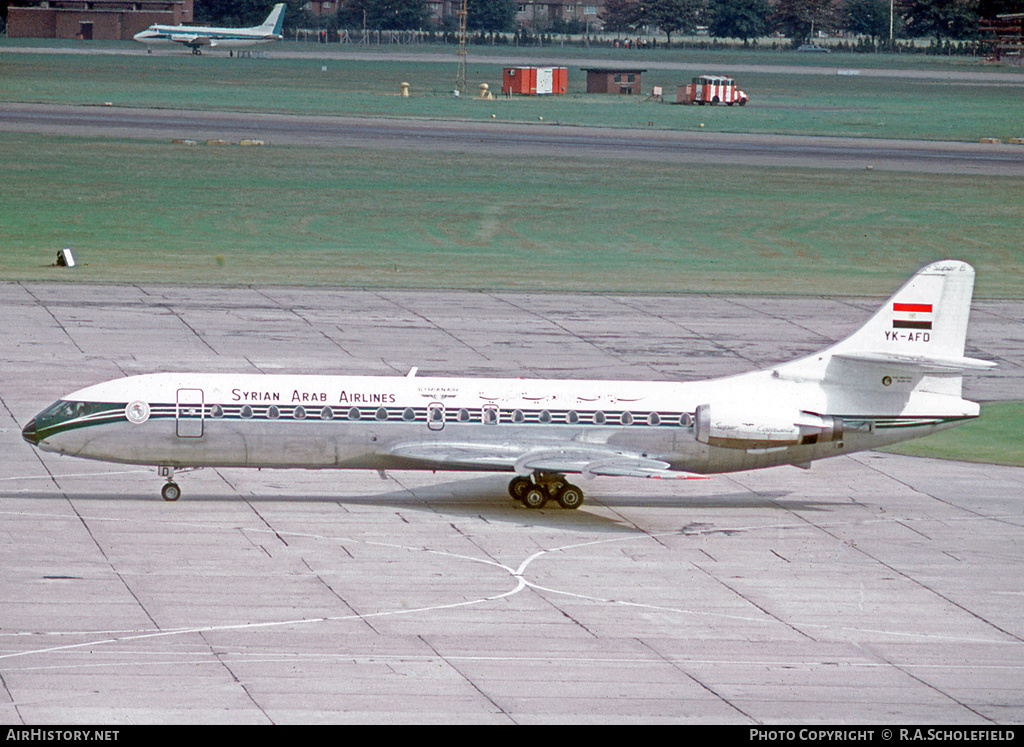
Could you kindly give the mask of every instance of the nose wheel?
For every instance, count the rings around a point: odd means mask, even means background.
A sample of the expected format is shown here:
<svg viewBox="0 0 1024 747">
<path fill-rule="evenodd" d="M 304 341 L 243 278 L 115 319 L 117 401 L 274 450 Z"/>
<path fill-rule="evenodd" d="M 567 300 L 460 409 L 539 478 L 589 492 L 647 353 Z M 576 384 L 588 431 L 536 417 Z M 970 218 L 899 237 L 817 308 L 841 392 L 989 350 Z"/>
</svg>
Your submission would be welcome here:
<svg viewBox="0 0 1024 747">
<path fill-rule="evenodd" d="M 554 498 L 562 508 L 571 510 L 579 508 L 584 500 L 584 494 L 581 488 L 568 482 L 561 474 L 536 473 L 532 477 L 518 476 L 511 480 L 508 489 L 512 498 L 521 502 L 528 508 L 535 509 L 543 508 L 550 499 Z"/>
<path fill-rule="evenodd" d="M 171 502 L 177 501 L 182 495 L 181 489 L 174 479 L 176 471 L 193 471 L 198 468 L 178 468 L 170 466 L 159 466 L 158 471 L 160 476 L 166 478 L 166 482 L 161 489 L 160 493 L 162 498 L 166 501 Z"/>
</svg>

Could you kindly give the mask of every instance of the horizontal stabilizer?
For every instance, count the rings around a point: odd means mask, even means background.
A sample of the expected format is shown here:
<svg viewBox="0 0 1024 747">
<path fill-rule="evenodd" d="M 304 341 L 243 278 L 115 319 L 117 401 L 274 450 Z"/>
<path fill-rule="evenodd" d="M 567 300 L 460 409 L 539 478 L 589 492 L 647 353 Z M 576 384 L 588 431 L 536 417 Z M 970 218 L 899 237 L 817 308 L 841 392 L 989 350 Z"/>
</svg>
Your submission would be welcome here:
<svg viewBox="0 0 1024 747">
<path fill-rule="evenodd" d="M 932 374 L 961 374 L 965 372 L 988 370 L 997 366 L 996 363 L 967 357 L 953 358 L 947 358 L 905 355 L 880 352 L 840 352 L 832 356 L 838 359 L 859 362 L 902 367 Z"/>
</svg>

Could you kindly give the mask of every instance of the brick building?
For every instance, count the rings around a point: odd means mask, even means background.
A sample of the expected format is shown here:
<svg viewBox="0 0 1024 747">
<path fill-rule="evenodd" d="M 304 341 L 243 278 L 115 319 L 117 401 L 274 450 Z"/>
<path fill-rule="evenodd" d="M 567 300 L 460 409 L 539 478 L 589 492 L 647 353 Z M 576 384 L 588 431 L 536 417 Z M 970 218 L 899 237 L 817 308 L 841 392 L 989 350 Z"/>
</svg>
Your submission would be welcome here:
<svg viewBox="0 0 1024 747">
<path fill-rule="evenodd" d="M 155 23 L 173 25 L 193 22 L 193 0 L 22 0 L 21 4 L 8 6 L 8 38 L 23 37 L 73 39 L 131 40 L 135 34 Z"/>
<path fill-rule="evenodd" d="M 587 93 L 639 94 L 642 90 L 641 77 L 646 70 L 634 68 L 582 68 L 587 74 Z"/>
</svg>

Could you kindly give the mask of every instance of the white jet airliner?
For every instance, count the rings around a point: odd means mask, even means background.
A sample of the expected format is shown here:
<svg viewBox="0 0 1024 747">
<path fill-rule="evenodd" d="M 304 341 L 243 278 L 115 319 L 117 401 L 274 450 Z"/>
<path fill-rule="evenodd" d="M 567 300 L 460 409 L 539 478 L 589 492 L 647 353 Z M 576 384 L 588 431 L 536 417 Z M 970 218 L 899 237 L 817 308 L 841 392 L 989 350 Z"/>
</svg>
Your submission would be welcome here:
<svg viewBox="0 0 1024 747">
<path fill-rule="evenodd" d="M 806 467 L 814 460 L 869 449 L 933 433 L 979 416 L 979 405 L 962 399 L 962 375 L 995 365 L 963 356 L 975 271 L 965 262 L 946 260 L 923 267 L 853 335 L 819 353 L 765 370 L 700 382 L 653 382 L 440 378 L 417 377 L 415 368 L 405 377 L 160 373 L 127 377 L 82 389 L 53 404 L 24 426 L 23 438 L 41 449 L 77 457 L 157 467 L 166 480 L 162 498 L 175 501 L 182 492 L 173 481 L 175 470 L 215 467 L 463 470 L 515 473 L 508 491 L 529 508 L 541 508 L 552 497 L 565 508 L 578 508 L 585 496 L 565 475 L 695 479 L 699 475 L 788 464 Z"/>
<path fill-rule="evenodd" d="M 155 44 L 179 43 L 191 48 L 193 54 L 201 54 L 202 47 L 240 48 L 283 39 L 282 32 L 284 3 L 276 4 L 262 25 L 246 28 L 209 27 L 177 25 L 173 26 L 155 24 L 133 36 L 134 40 L 146 44 L 150 49 Z"/>
</svg>

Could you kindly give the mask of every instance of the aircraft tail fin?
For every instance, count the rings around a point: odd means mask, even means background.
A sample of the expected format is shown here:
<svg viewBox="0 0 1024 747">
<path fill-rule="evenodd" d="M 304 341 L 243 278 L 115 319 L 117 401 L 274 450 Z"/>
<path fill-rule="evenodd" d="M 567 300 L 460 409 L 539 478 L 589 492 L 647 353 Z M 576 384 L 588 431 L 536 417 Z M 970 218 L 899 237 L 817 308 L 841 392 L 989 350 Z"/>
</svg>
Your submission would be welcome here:
<svg viewBox="0 0 1024 747">
<path fill-rule="evenodd" d="M 926 265 L 908 281 L 856 332 L 827 351 L 837 358 L 918 368 L 929 373 L 956 373 L 987 368 L 995 364 L 963 357 L 975 276 L 974 269 L 966 262 L 946 260 Z"/>
<path fill-rule="evenodd" d="M 877 310 L 873 316 L 853 334 L 818 354 L 778 367 L 772 375 L 792 380 L 820 382 L 828 394 L 830 412 L 850 413 L 897 414 L 920 408 L 932 414 L 976 414 L 977 405 L 961 400 L 963 374 L 990 369 L 996 364 L 963 356 L 975 275 L 973 268 L 963 261 L 944 260 L 923 267 Z"/>
<path fill-rule="evenodd" d="M 283 22 L 283 16 L 286 3 L 277 3 L 274 7 L 264 22 L 258 27 L 258 31 L 279 36 L 282 34 Z"/>
</svg>

